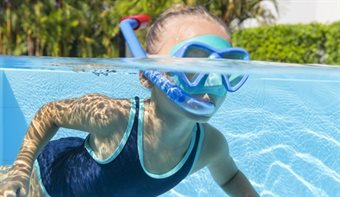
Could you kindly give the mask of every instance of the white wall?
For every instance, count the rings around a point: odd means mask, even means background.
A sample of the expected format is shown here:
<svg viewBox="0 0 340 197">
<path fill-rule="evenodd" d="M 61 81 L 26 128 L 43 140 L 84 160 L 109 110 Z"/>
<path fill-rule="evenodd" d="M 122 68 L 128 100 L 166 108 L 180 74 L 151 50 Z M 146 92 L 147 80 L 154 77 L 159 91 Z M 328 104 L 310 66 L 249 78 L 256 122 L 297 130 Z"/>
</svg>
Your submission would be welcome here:
<svg viewBox="0 0 340 197">
<path fill-rule="evenodd" d="M 279 15 L 277 23 L 301 23 L 318 22 L 327 23 L 340 20 L 340 0 L 278 0 L 279 4 Z"/>
<path fill-rule="evenodd" d="M 263 2 L 264 6 L 265 6 L 272 10 L 277 17 L 276 23 L 279 24 L 309 23 L 311 22 L 330 23 L 336 21 L 340 21 L 340 0 L 278 0 L 278 14 L 275 9 L 275 8 L 271 2 L 267 1 Z M 244 22 L 243 27 L 247 28 L 248 27 L 255 27 L 259 25 L 255 19 L 251 19 Z"/>
</svg>

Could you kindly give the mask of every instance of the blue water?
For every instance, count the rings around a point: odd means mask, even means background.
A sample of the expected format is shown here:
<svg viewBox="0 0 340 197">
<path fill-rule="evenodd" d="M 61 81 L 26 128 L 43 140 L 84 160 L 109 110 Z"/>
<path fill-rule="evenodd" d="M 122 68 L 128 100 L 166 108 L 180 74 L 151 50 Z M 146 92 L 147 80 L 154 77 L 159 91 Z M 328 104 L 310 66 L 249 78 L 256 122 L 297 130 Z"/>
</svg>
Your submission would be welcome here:
<svg viewBox="0 0 340 197">
<path fill-rule="evenodd" d="M 21 134 L 13 134 L 12 124 L 21 120 L 22 124 L 16 126 L 16 130 L 23 130 L 39 106 L 50 100 L 66 98 L 92 92 L 98 92 L 114 97 L 130 97 L 135 95 L 148 96 L 148 92 L 142 89 L 138 83 L 137 68 L 150 66 L 164 69 L 168 66 L 174 67 L 173 62 L 180 64 L 179 68 L 191 71 L 197 69 L 218 72 L 242 73 L 247 72 L 250 76 L 248 81 L 238 92 L 230 94 L 219 111 L 209 122 L 222 131 L 229 143 L 230 151 L 239 168 L 244 172 L 261 196 L 340 196 L 340 67 L 321 65 L 292 65 L 263 62 L 247 62 L 200 60 L 188 60 L 183 63 L 178 60 L 161 59 L 157 60 L 135 59 L 92 59 L 15 57 L 1 56 L 0 60 L 1 104 L 0 122 L 2 126 L 0 134 L 0 140 L 4 145 L 0 148 L 5 162 L 15 158 L 4 154 L 8 151 L 13 150 L 17 151 L 16 147 L 10 147 L 13 142 L 6 144 L 7 139 L 18 140 L 14 143 L 20 144 L 20 136 L 25 131 L 16 131 Z M 162 196 L 225 196 L 222 190 L 214 183 L 207 169 L 203 170 L 187 178 L 175 188 Z M 79 132 L 61 130 L 56 137 L 72 135 L 78 135 Z"/>
</svg>

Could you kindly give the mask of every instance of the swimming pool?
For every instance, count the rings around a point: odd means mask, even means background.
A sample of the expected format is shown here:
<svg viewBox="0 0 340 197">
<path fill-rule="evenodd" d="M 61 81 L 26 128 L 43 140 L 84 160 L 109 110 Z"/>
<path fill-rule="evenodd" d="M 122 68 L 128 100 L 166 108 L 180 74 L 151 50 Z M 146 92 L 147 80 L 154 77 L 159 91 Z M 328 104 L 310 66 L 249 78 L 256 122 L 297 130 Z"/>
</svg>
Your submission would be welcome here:
<svg viewBox="0 0 340 197">
<path fill-rule="evenodd" d="M 244 86 L 237 92 L 228 95 L 226 101 L 218 112 L 209 122 L 222 131 L 229 143 L 231 153 L 240 169 L 245 173 L 261 196 L 338 196 L 340 192 L 340 67 L 318 66 L 301 66 L 258 62 L 233 64 L 226 69 L 222 66 L 225 60 L 219 61 L 210 60 L 205 62 L 201 60 L 203 65 L 210 64 L 209 70 L 221 72 L 248 72 L 250 77 Z M 147 97 L 149 93 L 139 85 L 136 67 L 123 68 L 132 63 L 121 59 L 112 60 L 98 59 L 52 58 L 21 57 L 0 56 L 0 164 L 10 164 L 15 158 L 28 123 L 41 105 L 52 100 L 73 97 L 95 92 L 118 98 L 132 97 L 136 95 L 143 97 Z M 162 196 L 225 196 L 222 191 L 211 179 L 207 170 L 203 170 L 186 179 L 175 188 Z M 69 130 L 61 129 L 54 138 L 58 138 L 72 135 L 85 136 L 85 134 Z M 163 64 L 166 60 L 152 63 L 154 67 L 156 63 Z M 146 66 L 147 61 L 140 61 L 140 65 Z M 185 69 L 195 69 L 194 65 Z"/>
</svg>

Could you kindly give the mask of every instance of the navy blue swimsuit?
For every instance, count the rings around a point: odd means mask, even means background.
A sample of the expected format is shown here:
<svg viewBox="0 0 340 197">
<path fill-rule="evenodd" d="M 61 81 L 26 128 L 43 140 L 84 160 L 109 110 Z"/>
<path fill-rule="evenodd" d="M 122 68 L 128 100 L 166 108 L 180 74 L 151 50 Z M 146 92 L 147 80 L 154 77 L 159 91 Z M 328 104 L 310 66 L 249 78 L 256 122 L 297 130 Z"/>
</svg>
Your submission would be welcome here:
<svg viewBox="0 0 340 197">
<path fill-rule="evenodd" d="M 199 124 L 194 130 L 192 141 L 186 153 L 183 158 L 173 169 L 166 173 L 161 175 L 148 172 L 144 165 L 143 148 L 143 135 L 142 133 L 144 108 L 143 102 L 139 103 L 139 98 L 131 101 L 130 117 L 127 129 L 120 144 L 113 154 L 108 158 L 104 160 L 97 159 L 88 142 L 88 138 L 85 140 L 81 138 L 75 137 L 62 138 L 58 140 L 51 141 L 47 144 L 35 163 L 42 189 L 47 196 L 59 196 L 63 197 L 74 196 L 79 196 L 83 197 L 90 196 L 118 196 L 122 197 L 127 196 L 157 196 L 169 190 L 174 187 L 190 173 L 194 164 L 198 159 L 203 139 L 203 130 Z"/>
</svg>

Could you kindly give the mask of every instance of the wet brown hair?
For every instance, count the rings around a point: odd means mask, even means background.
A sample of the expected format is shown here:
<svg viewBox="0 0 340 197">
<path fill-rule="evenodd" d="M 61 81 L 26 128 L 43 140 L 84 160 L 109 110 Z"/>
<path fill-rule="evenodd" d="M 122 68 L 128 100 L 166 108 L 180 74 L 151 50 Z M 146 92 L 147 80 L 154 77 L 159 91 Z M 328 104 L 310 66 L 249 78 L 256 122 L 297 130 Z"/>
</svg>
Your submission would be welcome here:
<svg viewBox="0 0 340 197">
<path fill-rule="evenodd" d="M 161 46 L 159 46 L 162 38 L 162 31 L 163 33 L 167 23 L 172 20 L 179 17 L 188 17 L 186 16 L 194 17 L 198 17 L 201 19 L 205 19 L 214 23 L 218 25 L 229 35 L 228 29 L 223 21 L 219 18 L 211 14 L 202 6 L 188 6 L 181 4 L 177 4 L 164 12 L 155 20 L 153 24 L 150 28 L 146 36 L 146 52 L 150 54 L 157 54 Z"/>
</svg>

